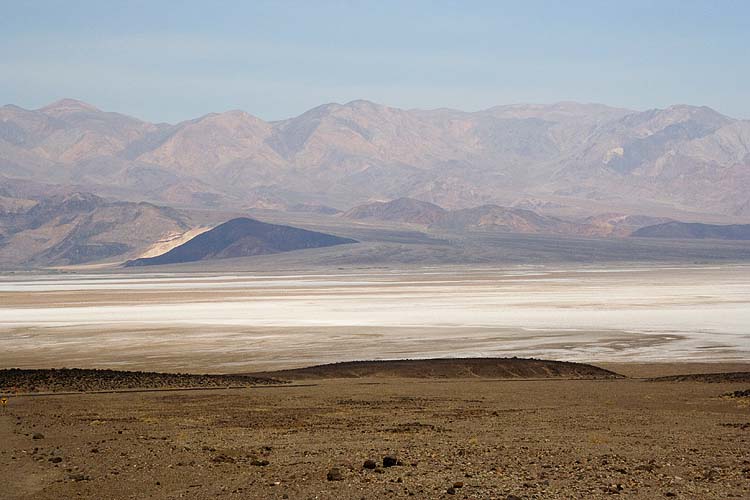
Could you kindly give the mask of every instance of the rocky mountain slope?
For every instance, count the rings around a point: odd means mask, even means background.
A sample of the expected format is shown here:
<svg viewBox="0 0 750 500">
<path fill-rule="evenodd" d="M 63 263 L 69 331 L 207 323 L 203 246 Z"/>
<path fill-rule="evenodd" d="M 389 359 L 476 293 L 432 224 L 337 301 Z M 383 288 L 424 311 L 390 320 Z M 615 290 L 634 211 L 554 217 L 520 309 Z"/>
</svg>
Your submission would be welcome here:
<svg viewBox="0 0 750 500">
<path fill-rule="evenodd" d="M 181 263 L 212 259 L 218 259 L 270 254 L 305 249 L 326 247 L 357 242 L 354 240 L 288 226 L 270 224 L 248 218 L 236 218 L 222 224 L 191 239 L 185 243 L 159 256 L 138 259 L 128 262 L 128 266 L 138 266 Z"/>
<path fill-rule="evenodd" d="M 364 101 L 323 105 L 288 120 L 267 122 L 241 111 L 215 113 L 173 125 L 149 123 L 115 113 L 103 112 L 88 104 L 66 99 L 34 111 L 11 105 L 0 107 L 0 175 L 16 179 L 49 182 L 122 199 L 155 201 L 179 206 L 287 209 L 292 206 L 324 206 L 346 208 L 374 199 L 416 198 L 453 209 L 490 205 L 512 206 L 521 202 L 548 206 L 552 216 L 557 206 L 586 215 L 613 212 L 670 215 L 682 212 L 750 218 L 750 122 L 732 119 L 705 107 L 683 106 L 639 112 L 592 104 L 511 105 L 471 113 L 452 110 L 402 110 Z"/>
<path fill-rule="evenodd" d="M 190 231 L 191 224 L 187 217 L 176 210 L 147 203 L 110 202 L 89 193 L 74 193 L 36 198 L 7 198 L 0 203 L 0 266 L 40 266 L 78 264 L 92 261 L 124 259 L 138 255 L 140 251 L 160 240 Z"/>
</svg>

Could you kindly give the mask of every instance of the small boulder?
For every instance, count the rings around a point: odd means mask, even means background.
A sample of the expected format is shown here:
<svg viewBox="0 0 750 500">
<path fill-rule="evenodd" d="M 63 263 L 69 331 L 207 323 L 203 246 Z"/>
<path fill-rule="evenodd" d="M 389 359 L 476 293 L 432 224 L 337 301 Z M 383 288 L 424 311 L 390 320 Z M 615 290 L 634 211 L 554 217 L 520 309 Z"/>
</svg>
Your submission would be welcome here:
<svg viewBox="0 0 750 500">
<path fill-rule="evenodd" d="M 333 468 L 328 471 L 327 476 L 327 480 L 330 481 L 341 481 L 344 479 L 343 474 L 339 468 Z"/>
<path fill-rule="evenodd" d="M 368 459 L 363 463 L 363 468 L 373 470 L 371 469 L 375 469 L 377 467 L 377 463 L 374 460 Z"/>
<path fill-rule="evenodd" d="M 32 435 L 32 439 L 37 440 L 39 440 L 44 439 L 44 435 L 41 433 L 35 433 Z"/>
<path fill-rule="evenodd" d="M 385 456 L 383 459 L 383 467 L 391 467 L 395 466 L 400 465 L 400 463 L 396 457 L 392 456 Z"/>
</svg>

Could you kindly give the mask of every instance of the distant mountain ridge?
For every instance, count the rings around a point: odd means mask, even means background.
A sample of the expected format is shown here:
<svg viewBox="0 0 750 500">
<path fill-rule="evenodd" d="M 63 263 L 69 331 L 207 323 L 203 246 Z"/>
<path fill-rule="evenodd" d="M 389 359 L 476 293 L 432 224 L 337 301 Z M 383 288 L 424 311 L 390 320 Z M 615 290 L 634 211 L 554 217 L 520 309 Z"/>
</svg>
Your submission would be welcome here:
<svg viewBox="0 0 750 500">
<path fill-rule="evenodd" d="M 641 228 L 634 232 L 633 236 L 637 237 L 658 238 L 687 239 L 707 239 L 730 240 L 750 240 L 750 224 L 740 225 L 721 225 L 697 223 L 689 223 L 672 221 L 662 224 L 649 226 Z"/>
<path fill-rule="evenodd" d="M 555 234 L 571 236 L 595 236 L 599 237 L 620 236 L 628 236 L 636 229 L 644 226 L 668 221 L 669 219 L 645 216 L 630 216 L 619 214 L 607 214 L 578 221 L 543 215 L 531 210 L 526 209 L 493 205 L 485 205 L 459 210 L 447 210 L 435 204 L 407 198 L 401 198 L 387 202 L 373 202 L 357 206 L 339 216 L 356 220 L 375 220 L 423 225 L 434 228 L 457 231 L 476 230 L 489 230 L 513 233 L 536 234 Z"/>
<path fill-rule="evenodd" d="M 455 210 L 485 205 L 512 206 L 524 199 L 576 208 L 582 216 L 612 211 L 629 214 L 678 212 L 750 217 L 750 121 L 734 120 L 706 107 L 680 105 L 640 112 L 594 104 L 508 105 L 475 112 L 448 110 L 403 110 L 361 100 L 340 104 L 324 104 L 288 120 L 267 122 L 240 110 L 214 113 L 176 124 L 153 124 L 67 98 L 34 111 L 10 105 L 0 107 L 0 177 L 72 186 L 101 196 L 148 201 L 184 207 L 279 208 L 312 206 L 351 207 L 369 199 L 416 198 Z"/>
<path fill-rule="evenodd" d="M 254 219 L 242 217 L 233 219 L 201 234 L 159 256 L 138 259 L 127 262 L 127 266 L 140 266 L 194 262 L 203 260 L 242 257 L 278 253 L 304 249 L 317 248 L 356 243 L 354 240 L 288 226 L 265 223 Z"/>
<path fill-rule="evenodd" d="M 386 221 L 393 221 L 409 223 L 429 225 L 437 222 L 443 219 L 447 215 L 447 211 L 441 207 L 432 203 L 422 201 L 409 198 L 400 198 L 386 202 L 375 202 L 359 205 L 343 213 L 341 216 L 350 219 L 376 219 Z"/>
</svg>

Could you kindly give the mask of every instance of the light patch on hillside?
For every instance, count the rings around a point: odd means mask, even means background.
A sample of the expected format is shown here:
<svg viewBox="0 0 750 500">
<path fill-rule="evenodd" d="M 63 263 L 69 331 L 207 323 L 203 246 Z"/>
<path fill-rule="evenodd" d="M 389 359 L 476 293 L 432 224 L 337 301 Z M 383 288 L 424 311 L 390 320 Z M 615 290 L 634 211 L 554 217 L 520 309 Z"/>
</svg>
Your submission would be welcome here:
<svg viewBox="0 0 750 500">
<path fill-rule="evenodd" d="M 211 227 L 197 227 L 183 233 L 171 233 L 155 243 L 144 252 L 137 257 L 139 258 L 147 258 L 159 256 L 191 240 L 195 237 L 211 229 Z"/>
<path fill-rule="evenodd" d="M 620 147 L 616 147 L 607 152 L 606 159 L 605 157 L 604 163 L 607 164 L 613 159 L 616 157 L 622 157 L 624 154 L 624 148 Z"/>
</svg>

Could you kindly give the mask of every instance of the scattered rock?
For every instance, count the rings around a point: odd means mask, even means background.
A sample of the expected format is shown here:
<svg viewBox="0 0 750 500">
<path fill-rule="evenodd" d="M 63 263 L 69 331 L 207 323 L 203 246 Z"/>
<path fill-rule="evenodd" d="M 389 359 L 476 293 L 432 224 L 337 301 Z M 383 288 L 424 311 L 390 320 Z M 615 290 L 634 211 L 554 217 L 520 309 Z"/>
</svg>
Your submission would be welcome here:
<svg viewBox="0 0 750 500">
<path fill-rule="evenodd" d="M 605 488 L 605 492 L 612 494 L 619 494 L 624 490 L 624 486 L 621 484 L 612 484 Z"/>
<path fill-rule="evenodd" d="M 343 474 L 339 468 L 333 468 L 328 471 L 327 476 L 327 480 L 330 481 L 341 481 L 344 479 Z"/>
<path fill-rule="evenodd" d="M 71 480 L 78 482 L 83 481 L 87 481 L 91 479 L 90 476 L 80 473 L 72 473 L 74 474 L 69 474 L 68 478 Z"/>
<path fill-rule="evenodd" d="M 32 435 L 32 439 L 37 440 L 39 440 L 44 439 L 44 435 L 41 433 L 35 433 Z"/>
<path fill-rule="evenodd" d="M 236 461 L 234 458 L 224 454 L 220 454 L 212 458 L 212 462 L 217 463 L 235 463 Z"/>
<path fill-rule="evenodd" d="M 733 398 L 750 398 L 750 389 L 746 389 L 748 390 L 739 390 L 723 394 L 724 397 Z"/>
<path fill-rule="evenodd" d="M 459 489 L 457 488 L 463 488 L 464 484 L 464 483 L 460 481 L 453 483 L 453 488 Z"/>
<path fill-rule="evenodd" d="M 401 465 L 401 463 L 396 457 L 392 456 L 385 456 L 383 459 L 383 467 L 392 467 L 394 466 Z"/>
<path fill-rule="evenodd" d="M 60 457 L 53 457 L 48 460 L 52 463 L 61 463 L 63 459 Z"/>
<path fill-rule="evenodd" d="M 450 487 L 445 491 L 450 495 L 455 495 L 456 493 L 456 492 L 455 488 L 451 487 Z"/>
<path fill-rule="evenodd" d="M 259 466 L 264 467 L 262 466 L 267 466 L 271 463 L 267 460 L 263 459 L 254 459 L 249 463 L 254 466 Z"/>
<path fill-rule="evenodd" d="M 371 469 L 375 469 L 377 467 L 377 463 L 374 460 L 368 459 L 363 463 L 363 468 L 373 470 Z"/>
</svg>

